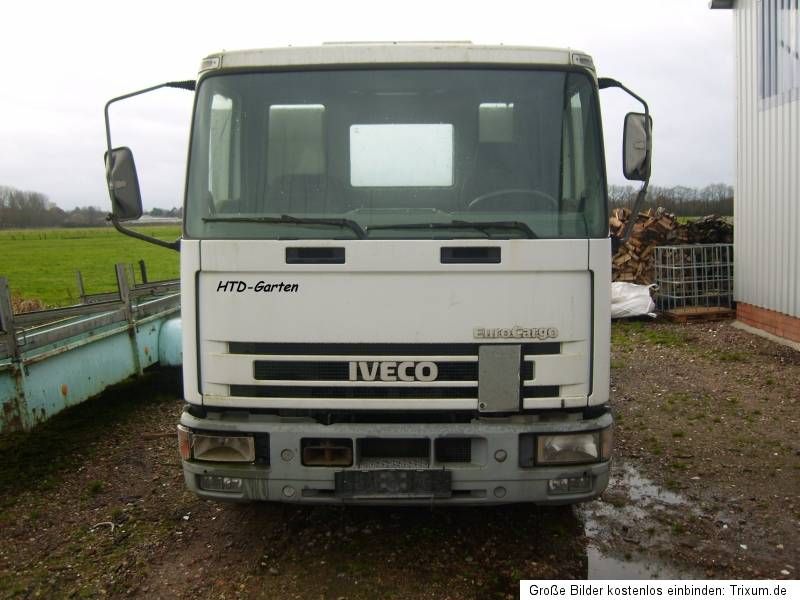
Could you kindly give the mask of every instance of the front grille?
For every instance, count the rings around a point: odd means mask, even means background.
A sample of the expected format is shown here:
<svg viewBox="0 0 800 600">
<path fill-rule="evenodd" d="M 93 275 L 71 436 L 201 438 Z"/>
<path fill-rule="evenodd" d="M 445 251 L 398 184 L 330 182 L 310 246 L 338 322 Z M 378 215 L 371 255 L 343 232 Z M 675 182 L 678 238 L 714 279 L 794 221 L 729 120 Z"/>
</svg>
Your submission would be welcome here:
<svg viewBox="0 0 800 600">
<path fill-rule="evenodd" d="M 346 355 L 407 356 L 442 355 L 477 356 L 479 346 L 488 344 L 461 343 L 329 343 L 322 344 L 312 343 L 274 343 L 252 342 L 229 342 L 229 353 L 234 354 L 269 355 Z M 556 355 L 561 351 L 559 342 L 521 343 L 523 355 Z"/>
<path fill-rule="evenodd" d="M 476 398 L 477 388 L 419 387 L 350 387 L 286 386 L 231 385 L 231 396 L 273 398 L 311 398 L 374 399 L 421 399 Z"/>
<path fill-rule="evenodd" d="M 558 397 L 560 389 L 559 386 L 526 386 L 522 388 L 522 396 L 525 398 L 543 398 Z"/>
<path fill-rule="evenodd" d="M 255 360 L 254 365 L 254 378 L 258 380 L 296 380 L 349 381 L 349 362 L 281 361 Z M 437 381 L 476 381 L 478 376 L 478 362 L 455 362 L 437 361 L 438 373 Z"/>
<path fill-rule="evenodd" d="M 479 356 L 481 346 L 506 344 L 447 343 L 336 343 L 330 344 L 266 342 L 228 342 L 229 355 L 251 363 L 252 378 L 250 382 L 227 381 L 230 396 L 258 398 L 384 400 L 425 399 L 478 400 Z M 523 361 L 520 371 L 520 400 L 527 398 L 557 398 L 561 389 L 556 385 L 538 386 L 523 384 L 535 380 L 534 363 L 538 356 L 560 355 L 562 345 L 558 342 L 534 342 L 511 345 L 520 346 L 522 356 L 530 358 Z M 435 362 L 437 372 L 433 381 L 426 380 L 425 375 L 430 367 L 419 364 Z"/>
<path fill-rule="evenodd" d="M 475 416 L 474 411 L 466 410 L 361 410 L 352 409 L 340 410 L 317 409 L 278 409 L 275 413 L 282 417 L 301 418 L 309 418 L 328 425 L 337 423 L 380 424 L 393 423 L 397 424 L 420 423 L 441 423 L 446 424 L 471 422 Z"/>
<path fill-rule="evenodd" d="M 255 360 L 254 365 L 254 378 L 258 380 L 348 380 L 348 362 L 289 361 L 265 361 Z"/>
<path fill-rule="evenodd" d="M 531 380 L 534 374 L 533 371 L 533 362 L 529 361 L 523 361 L 521 368 L 521 379 L 524 381 Z"/>
</svg>

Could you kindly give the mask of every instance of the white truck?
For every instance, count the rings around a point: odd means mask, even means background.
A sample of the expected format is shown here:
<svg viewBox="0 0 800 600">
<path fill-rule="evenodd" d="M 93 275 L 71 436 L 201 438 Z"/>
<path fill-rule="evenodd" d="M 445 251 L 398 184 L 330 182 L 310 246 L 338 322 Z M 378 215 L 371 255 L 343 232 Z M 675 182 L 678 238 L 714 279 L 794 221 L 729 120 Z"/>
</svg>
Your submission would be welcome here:
<svg viewBox="0 0 800 600">
<path fill-rule="evenodd" d="M 154 240 L 123 225 L 141 216 L 142 206 L 131 150 L 112 147 L 109 130 L 105 163 L 113 210 L 110 220 L 122 232 L 181 250 L 184 410 L 177 430 L 186 486 L 201 496 L 221 500 L 320 503 L 424 504 L 573 503 L 597 497 L 608 483 L 613 421 L 609 408 L 610 258 L 606 177 L 598 89 L 624 86 L 611 79 L 597 79 L 591 57 L 576 50 L 449 43 L 347 44 L 218 53 L 204 58 L 197 81 L 172 82 L 116 98 L 112 102 L 167 86 L 195 90 L 182 237 L 173 244 Z M 648 184 L 652 124 L 644 100 L 644 112 L 627 114 L 623 146 L 625 176 Z"/>
</svg>

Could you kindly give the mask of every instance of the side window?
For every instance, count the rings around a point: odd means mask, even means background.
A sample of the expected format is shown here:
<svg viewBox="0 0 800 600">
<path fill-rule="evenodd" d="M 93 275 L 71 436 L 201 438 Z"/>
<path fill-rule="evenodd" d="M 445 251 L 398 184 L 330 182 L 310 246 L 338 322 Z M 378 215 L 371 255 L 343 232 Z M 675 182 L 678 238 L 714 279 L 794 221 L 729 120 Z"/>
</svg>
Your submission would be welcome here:
<svg viewBox="0 0 800 600">
<path fill-rule="evenodd" d="M 600 128 L 599 117 L 595 104 L 592 86 L 588 78 L 582 75 L 569 74 L 567 83 L 563 122 L 562 163 L 562 213 L 581 213 L 588 232 L 579 231 L 579 234 L 601 235 L 607 228 L 604 182 L 602 176 L 603 168 L 600 141 L 598 134 Z"/>
<path fill-rule="evenodd" d="M 208 181 L 208 189 L 215 208 L 219 211 L 225 212 L 234 203 L 240 199 L 241 174 L 240 169 L 241 162 L 239 158 L 241 138 L 241 126 L 237 108 L 233 99 L 220 94 L 215 94 L 212 99 L 210 117 Z"/>
<path fill-rule="evenodd" d="M 584 111 L 580 91 L 576 91 L 568 96 L 563 123 L 563 142 L 562 149 L 563 179 L 562 183 L 563 191 L 563 197 L 568 201 L 577 201 L 586 194 L 585 169 Z"/>
</svg>

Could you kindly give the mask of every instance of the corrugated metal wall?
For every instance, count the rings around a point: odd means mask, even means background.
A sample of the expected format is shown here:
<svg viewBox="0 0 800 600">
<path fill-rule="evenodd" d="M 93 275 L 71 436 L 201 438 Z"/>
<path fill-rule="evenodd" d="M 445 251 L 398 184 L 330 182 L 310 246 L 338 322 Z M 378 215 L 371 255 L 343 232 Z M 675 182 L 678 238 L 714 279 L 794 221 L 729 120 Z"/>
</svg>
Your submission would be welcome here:
<svg viewBox="0 0 800 600">
<path fill-rule="evenodd" d="M 800 317 L 800 166 L 800 90 L 794 89 L 789 97 L 762 99 L 759 92 L 759 14 L 762 0 L 737 0 L 734 5 L 737 57 L 737 174 L 735 200 L 735 300 Z"/>
</svg>

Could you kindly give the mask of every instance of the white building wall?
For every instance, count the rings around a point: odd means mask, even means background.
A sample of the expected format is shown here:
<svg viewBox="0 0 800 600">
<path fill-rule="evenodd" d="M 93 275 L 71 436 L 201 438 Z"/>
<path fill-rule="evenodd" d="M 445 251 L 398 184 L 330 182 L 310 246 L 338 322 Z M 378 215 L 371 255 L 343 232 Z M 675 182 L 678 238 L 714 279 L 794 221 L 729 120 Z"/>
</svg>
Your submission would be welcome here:
<svg viewBox="0 0 800 600">
<path fill-rule="evenodd" d="M 737 56 L 737 171 L 735 198 L 735 300 L 800 318 L 800 175 L 800 81 L 794 90 L 779 97 L 761 99 L 759 91 L 759 16 L 761 0 L 736 0 L 734 7 Z"/>
</svg>

